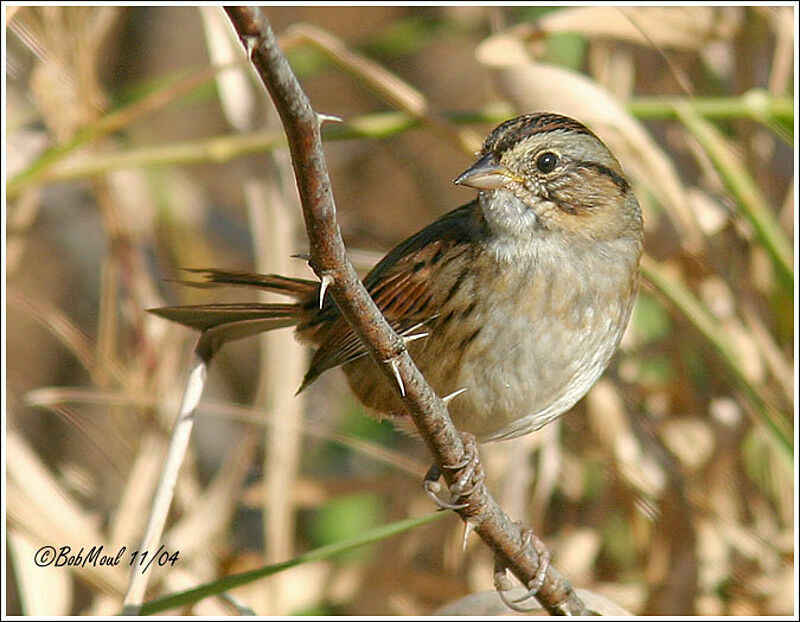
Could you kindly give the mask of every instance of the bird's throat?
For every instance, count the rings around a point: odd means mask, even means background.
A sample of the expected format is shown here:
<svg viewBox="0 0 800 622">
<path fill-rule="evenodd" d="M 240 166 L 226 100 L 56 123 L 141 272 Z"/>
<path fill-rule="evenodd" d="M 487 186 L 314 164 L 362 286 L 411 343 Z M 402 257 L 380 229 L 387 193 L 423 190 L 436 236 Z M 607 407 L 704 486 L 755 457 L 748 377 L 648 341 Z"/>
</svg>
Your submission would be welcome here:
<svg viewBox="0 0 800 622">
<path fill-rule="evenodd" d="M 482 192 L 479 198 L 479 204 L 489 229 L 494 237 L 520 241 L 529 241 L 540 233 L 542 224 L 537 214 L 532 208 L 510 191 L 505 189 Z"/>
</svg>

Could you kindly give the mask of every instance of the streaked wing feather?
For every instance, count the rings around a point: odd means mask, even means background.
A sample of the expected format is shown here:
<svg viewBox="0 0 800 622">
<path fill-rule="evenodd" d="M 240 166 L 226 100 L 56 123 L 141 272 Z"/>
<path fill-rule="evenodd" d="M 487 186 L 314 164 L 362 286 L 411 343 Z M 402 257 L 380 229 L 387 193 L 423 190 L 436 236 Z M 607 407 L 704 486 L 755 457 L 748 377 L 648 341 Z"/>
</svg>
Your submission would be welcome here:
<svg viewBox="0 0 800 622">
<path fill-rule="evenodd" d="M 399 246 L 385 257 L 365 278 L 364 283 L 379 308 L 393 329 L 402 336 L 418 330 L 438 315 L 438 308 L 433 304 L 433 292 L 431 288 L 435 270 L 444 257 L 450 257 L 478 234 L 474 220 L 474 202 L 451 212 L 435 223 Z M 313 358 L 300 390 L 304 388 L 326 370 L 358 359 L 367 353 L 362 343 L 343 318 L 339 317 L 335 321 Z"/>
</svg>

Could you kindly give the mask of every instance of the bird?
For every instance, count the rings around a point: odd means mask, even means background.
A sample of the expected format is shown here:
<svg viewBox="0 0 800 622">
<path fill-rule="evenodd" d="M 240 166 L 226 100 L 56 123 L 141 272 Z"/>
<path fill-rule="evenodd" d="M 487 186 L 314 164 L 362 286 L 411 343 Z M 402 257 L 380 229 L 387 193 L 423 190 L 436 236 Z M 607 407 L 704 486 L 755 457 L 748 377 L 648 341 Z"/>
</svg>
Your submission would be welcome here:
<svg viewBox="0 0 800 622">
<path fill-rule="evenodd" d="M 410 356 L 439 396 L 451 396 L 447 407 L 455 427 L 482 442 L 511 439 L 537 430 L 563 414 L 582 398 L 607 368 L 627 326 L 638 288 L 643 226 L 641 209 L 619 162 L 599 138 L 582 123 L 557 113 L 535 112 L 506 120 L 488 134 L 475 162 L 453 181 L 478 191 L 473 200 L 449 212 L 396 246 L 363 279 L 364 285 L 391 326 L 406 341 Z M 316 348 L 299 392 L 328 370 L 341 367 L 353 392 L 370 413 L 396 421 L 404 430 L 412 427 L 399 390 L 381 372 L 330 296 L 324 298 L 324 284 L 316 280 L 215 269 L 190 270 L 199 286 L 241 286 L 278 293 L 290 299 L 282 303 L 226 303 L 161 307 L 150 310 L 157 315 L 201 332 L 196 352 L 208 360 L 226 342 L 275 329 L 293 326 L 299 340 Z"/>
</svg>

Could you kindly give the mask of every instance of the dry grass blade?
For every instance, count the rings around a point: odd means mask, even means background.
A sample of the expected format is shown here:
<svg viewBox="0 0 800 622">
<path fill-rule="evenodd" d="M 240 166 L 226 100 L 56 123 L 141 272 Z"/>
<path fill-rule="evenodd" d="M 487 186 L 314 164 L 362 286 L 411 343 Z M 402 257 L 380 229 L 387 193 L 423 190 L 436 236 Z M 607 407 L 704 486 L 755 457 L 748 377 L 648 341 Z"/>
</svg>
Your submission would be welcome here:
<svg viewBox="0 0 800 622">
<path fill-rule="evenodd" d="M 24 7 L 18 6 L 11 6 L 5 7 L 5 25 L 8 26 L 12 21 L 19 10 Z"/>
<path fill-rule="evenodd" d="M 41 205 L 41 194 L 37 188 L 21 195 L 15 205 L 13 210 L 7 212 L 5 265 L 7 275 L 14 273 L 24 253 L 28 233 L 37 219 Z"/>
<path fill-rule="evenodd" d="M 270 425 L 265 439 L 264 474 L 264 531 L 266 559 L 269 564 L 293 557 L 296 520 L 291 491 L 296 484 L 301 459 L 301 431 L 305 400 L 304 394 L 294 396 L 290 388 L 300 386 L 306 367 L 305 351 L 289 331 L 275 331 L 260 337 L 261 361 L 258 402 L 264 406 Z M 298 208 L 285 190 L 291 186 L 291 165 L 284 153 L 277 153 L 272 156 L 273 172 L 263 182 L 252 179 L 246 183 L 245 196 L 251 224 L 257 272 L 296 276 L 298 264 L 291 257 L 296 232 Z M 269 610 L 281 614 L 288 612 L 283 594 L 288 589 L 282 577 L 270 583 L 272 606 Z M 269 302 L 280 298 L 262 293 L 262 301 Z"/>
<path fill-rule="evenodd" d="M 68 569 L 63 567 L 41 566 L 33 562 L 41 544 L 11 528 L 7 533 L 7 541 L 10 558 L 18 585 L 20 599 L 24 615 L 41 617 L 50 616 L 65 616 L 69 614 L 72 603 L 72 586 Z"/>
<path fill-rule="evenodd" d="M 530 35 L 538 30 L 542 33 L 576 32 L 591 38 L 604 38 L 637 44 L 648 47 L 654 44 L 660 47 L 690 50 L 699 50 L 713 40 L 732 38 L 740 22 L 740 9 L 713 7 L 615 7 L 593 6 L 567 9 L 553 12 L 540 18 L 534 26 L 528 26 Z"/>
<path fill-rule="evenodd" d="M 79 389 L 68 387 L 43 387 L 30 392 L 26 396 L 26 405 L 48 408 L 54 408 L 64 403 L 125 406 L 129 407 L 152 408 L 158 405 L 156 396 L 144 396 L 140 394 L 129 394 L 91 389 Z M 308 436 L 322 440 L 334 442 L 381 463 L 398 469 L 416 479 L 421 478 L 425 473 L 427 466 L 403 453 L 366 440 L 344 434 L 322 430 L 308 424 L 299 424 L 298 429 Z M 198 416 L 217 416 L 261 426 L 270 426 L 271 422 L 265 418 L 262 411 L 253 407 L 209 400 L 204 400 L 201 408 L 198 409 Z"/>
<path fill-rule="evenodd" d="M 213 66 L 227 66 L 232 68 L 217 74 L 216 79 L 220 102 L 229 123 L 238 130 L 243 131 L 251 128 L 256 104 L 253 91 L 247 78 L 246 66 L 236 62 L 239 57 L 237 43 L 223 13 L 218 7 L 206 6 L 198 8 L 204 27 L 205 41 Z"/>
<path fill-rule="evenodd" d="M 156 111 L 172 103 L 211 80 L 219 73 L 241 65 L 241 61 L 228 66 L 204 68 L 193 73 L 186 78 L 181 79 L 145 96 L 141 99 L 110 113 L 91 124 L 77 131 L 72 138 L 49 149 L 26 169 L 10 178 L 7 185 L 7 196 L 10 200 L 25 188 L 42 183 L 47 177 L 47 173 L 58 163 L 79 148 L 95 140 L 126 127 L 136 119 L 152 114 Z"/>
<path fill-rule="evenodd" d="M 77 156 L 54 166 L 38 177 L 37 182 L 43 184 L 76 180 L 105 174 L 118 170 L 171 165 L 189 165 L 199 163 L 224 163 L 234 158 L 254 153 L 268 151 L 286 143 L 283 134 L 270 131 L 259 131 L 250 133 L 218 136 L 210 138 L 182 142 L 178 141 L 162 145 L 128 149 L 122 152 L 105 154 L 102 159 L 91 156 Z"/>
<path fill-rule="evenodd" d="M 157 435 L 150 433 L 145 436 L 139 444 L 139 448 L 109 525 L 109 540 L 113 546 L 126 546 L 142 535 L 141 516 L 146 514 L 157 483 L 166 449 L 164 441 Z M 106 403 L 113 403 L 115 400 L 101 400 Z M 121 405 L 125 400 L 116 400 Z M 67 396 L 60 396 L 62 400 Z"/>
<path fill-rule="evenodd" d="M 759 387 L 753 385 L 743 364 L 739 351 L 710 311 L 700 302 L 684 284 L 669 274 L 662 265 L 645 255 L 641 262 L 641 270 L 646 279 L 684 314 L 687 319 L 696 327 L 719 355 L 733 375 L 737 382 L 755 406 L 760 416 L 759 422 L 766 426 L 777 447 L 781 449 L 785 458 L 789 458 L 793 452 L 793 444 L 791 426 L 786 415 L 778 411 L 763 394 Z"/>
<path fill-rule="evenodd" d="M 208 543 L 214 541 L 228 524 L 235 509 L 259 443 L 258 436 L 249 431 L 243 434 L 238 443 L 231 448 L 222 467 L 193 506 L 165 535 L 164 540 L 169 543 L 169 550 L 179 550 L 182 557 L 189 556 L 196 552 L 205 552 Z"/>
<path fill-rule="evenodd" d="M 794 58 L 796 9 L 789 7 L 773 8 L 772 22 L 775 33 L 776 41 L 768 89 L 770 93 L 777 95 L 783 94 L 790 90 L 792 77 L 794 72 L 793 67 Z"/>
<path fill-rule="evenodd" d="M 68 545 L 76 554 L 82 547 L 105 544 L 105 539 L 99 529 L 101 517 L 84 511 L 72 497 L 66 492 L 32 450 L 14 430 L 8 430 L 6 437 L 8 479 L 7 498 L 8 523 L 37 543 L 46 544 L 55 543 L 57 547 Z M 105 593 L 115 595 L 122 593 L 125 583 L 123 568 L 101 567 L 87 564 L 75 566 L 73 570 Z"/>
<path fill-rule="evenodd" d="M 113 427 L 110 431 L 97 429 L 94 421 L 88 421 L 78 413 L 64 405 L 54 405 L 50 407 L 52 412 L 68 423 L 80 436 L 85 445 L 86 450 L 104 461 L 110 472 L 122 479 L 123 475 L 119 465 L 119 454 L 130 454 L 134 452 L 130 439 L 120 435 Z"/>
<path fill-rule="evenodd" d="M 34 300 L 11 288 L 8 292 L 8 301 L 42 324 L 61 344 L 77 358 L 92 377 L 96 376 L 98 368 L 101 364 L 105 372 L 110 374 L 117 382 L 121 382 L 124 377 L 123 371 L 113 360 L 99 359 L 87 336 L 59 309 L 41 300 Z"/>
<path fill-rule="evenodd" d="M 656 456 L 650 455 L 632 428 L 625 404 L 618 389 L 608 380 L 600 380 L 587 395 L 587 407 L 592 433 L 614 458 L 619 477 L 623 478 L 642 501 L 657 499 L 663 494 L 668 478 Z"/>
<path fill-rule="evenodd" d="M 759 348 L 765 361 L 773 376 L 778 382 L 783 391 L 788 404 L 794 403 L 794 365 L 784 355 L 777 343 L 755 311 L 747 306 L 743 307 L 742 313 L 745 324 L 749 333 Z"/>
<path fill-rule="evenodd" d="M 335 64 L 360 80 L 371 90 L 389 103 L 435 129 L 445 138 L 467 153 L 472 153 L 480 147 L 481 141 L 473 132 L 455 127 L 443 117 L 432 112 L 425 96 L 416 89 L 382 66 L 347 48 L 342 41 L 330 33 L 309 24 L 296 24 L 286 31 L 280 39 L 281 46 L 287 50 L 301 44 L 310 45 L 321 52 Z"/>
<path fill-rule="evenodd" d="M 121 260 L 118 245 L 114 245 L 103 258 L 100 268 L 100 290 L 97 313 L 98 319 L 97 337 L 95 344 L 98 359 L 116 362 L 117 338 L 119 331 L 119 319 L 116 308 L 116 304 L 121 282 Z M 108 386 L 109 374 L 103 366 L 98 366 L 93 376 L 96 383 L 101 386 Z M 103 221 L 106 226 L 106 235 L 110 237 L 118 231 L 111 231 L 107 218 Z"/>
<path fill-rule="evenodd" d="M 82 404 L 88 404 L 108 406 L 153 407 L 157 404 L 156 397 L 139 394 L 105 391 L 100 391 L 93 388 L 57 387 L 41 387 L 31 391 L 24 396 L 26 405 L 37 407 L 50 408 L 61 404 L 70 402 Z"/>
<path fill-rule="evenodd" d="M 138 550 L 145 551 L 157 551 L 173 496 L 180 468 L 187 449 L 194 421 L 194 412 L 204 389 L 207 365 L 204 361 L 196 360 L 188 377 L 182 401 L 178 413 L 159 480 L 142 543 Z M 141 573 L 134 566 L 123 603 L 123 613 L 129 615 L 138 614 L 150 576 L 147 572 Z"/>
<path fill-rule="evenodd" d="M 423 94 L 376 63 L 348 49 L 342 41 L 327 31 L 309 24 L 295 24 L 281 36 L 279 42 L 282 48 L 288 51 L 300 45 L 309 45 L 325 54 L 327 58 L 363 81 L 372 89 L 386 99 L 393 105 L 408 112 L 417 118 L 424 118 L 428 111 L 428 104 Z"/>
</svg>

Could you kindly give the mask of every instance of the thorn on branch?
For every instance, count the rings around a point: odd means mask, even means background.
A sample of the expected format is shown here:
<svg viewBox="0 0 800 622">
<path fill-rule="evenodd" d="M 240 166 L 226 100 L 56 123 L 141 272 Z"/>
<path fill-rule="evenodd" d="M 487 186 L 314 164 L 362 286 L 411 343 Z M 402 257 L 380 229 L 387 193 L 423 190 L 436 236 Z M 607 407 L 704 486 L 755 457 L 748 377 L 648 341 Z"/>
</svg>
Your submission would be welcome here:
<svg viewBox="0 0 800 622">
<path fill-rule="evenodd" d="M 462 541 L 462 552 L 466 551 L 468 540 L 470 535 L 474 530 L 475 528 L 473 524 L 470 520 L 465 520 L 464 525 L 465 525 L 464 530 Z"/>
<path fill-rule="evenodd" d="M 429 336 L 428 332 L 419 333 L 408 335 L 402 337 L 403 341 L 407 344 L 413 341 Z"/>
<path fill-rule="evenodd" d="M 334 281 L 333 277 L 328 273 L 322 275 L 320 288 L 319 299 L 319 308 L 322 309 L 323 308 L 325 295 L 328 288 Z"/>
<path fill-rule="evenodd" d="M 393 358 L 386 361 L 390 366 L 394 374 L 396 380 L 399 386 L 400 391 L 402 396 L 405 397 L 406 393 L 405 388 L 399 369 L 399 364 L 397 358 Z"/>
<path fill-rule="evenodd" d="M 255 51 L 259 47 L 263 40 L 263 37 L 258 35 L 253 34 L 249 34 L 242 37 L 243 42 L 245 46 L 249 61 L 253 60 Z"/>
<path fill-rule="evenodd" d="M 451 401 L 456 397 L 463 393 L 468 389 L 465 388 L 461 388 L 441 398 L 444 403 L 447 404 Z"/>
<path fill-rule="evenodd" d="M 338 116 L 321 113 L 316 113 L 317 119 L 320 126 L 322 126 L 325 122 L 338 123 L 342 123 L 344 122 L 342 118 Z"/>
</svg>

